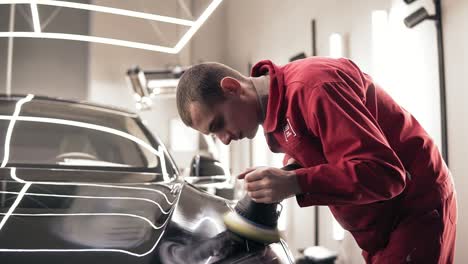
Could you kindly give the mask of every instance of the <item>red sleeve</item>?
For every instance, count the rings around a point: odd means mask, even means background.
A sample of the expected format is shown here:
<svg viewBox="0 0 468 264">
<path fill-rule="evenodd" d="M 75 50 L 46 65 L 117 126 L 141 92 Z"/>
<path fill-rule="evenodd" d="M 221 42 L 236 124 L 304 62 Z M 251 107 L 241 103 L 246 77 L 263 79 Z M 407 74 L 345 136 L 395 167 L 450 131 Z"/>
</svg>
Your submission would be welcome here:
<svg viewBox="0 0 468 264">
<path fill-rule="evenodd" d="M 360 87 L 352 87 L 343 81 L 334 83 L 324 83 L 321 87 L 317 87 L 311 92 L 304 115 L 308 128 L 316 135 L 320 137 L 325 157 L 328 163 L 295 171 L 303 193 L 296 196 L 299 206 L 322 205 L 365 204 L 392 198 L 402 192 L 405 186 L 405 172 L 399 159 L 391 148 L 379 126 L 364 104 L 362 99 L 355 93 Z"/>
</svg>

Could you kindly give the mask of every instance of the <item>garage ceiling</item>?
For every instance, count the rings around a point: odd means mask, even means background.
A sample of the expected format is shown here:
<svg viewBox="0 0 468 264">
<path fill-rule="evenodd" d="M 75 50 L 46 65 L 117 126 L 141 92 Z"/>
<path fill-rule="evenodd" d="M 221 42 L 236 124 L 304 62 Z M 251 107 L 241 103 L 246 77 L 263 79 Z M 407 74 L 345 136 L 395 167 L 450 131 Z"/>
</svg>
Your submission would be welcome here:
<svg viewBox="0 0 468 264">
<path fill-rule="evenodd" d="M 32 26 L 31 31 L 22 31 L 12 30 L 0 32 L 0 37 L 42 38 L 49 39 L 60 39 L 89 42 L 121 46 L 174 54 L 178 54 L 220 4 L 223 0 L 208 0 L 206 6 L 195 19 L 189 6 L 182 0 L 177 1 L 177 7 L 183 11 L 183 14 L 178 17 L 171 15 L 159 14 L 156 12 L 147 12 L 145 7 L 143 11 L 138 11 L 131 8 L 123 8 L 110 5 L 111 1 L 106 2 L 107 5 L 97 4 L 91 4 L 68 1 L 44 0 L 19 0 L 15 1 L 3 0 L 0 4 L 26 5 L 30 11 L 30 19 Z M 164 39 L 164 29 L 167 31 L 174 31 L 174 26 L 177 27 L 176 31 L 179 31 L 179 27 L 183 27 L 183 34 L 174 41 L 166 41 L 162 44 L 145 41 L 136 41 L 124 38 L 132 34 L 127 32 L 118 37 L 98 36 L 75 34 L 67 32 L 50 32 L 44 29 L 49 22 L 47 18 L 41 18 L 41 8 L 56 8 L 54 9 L 66 8 L 81 12 L 85 11 L 94 13 L 97 15 L 106 15 L 121 16 L 122 20 L 145 21 L 150 22 L 153 30 L 160 35 L 160 39 Z"/>
</svg>

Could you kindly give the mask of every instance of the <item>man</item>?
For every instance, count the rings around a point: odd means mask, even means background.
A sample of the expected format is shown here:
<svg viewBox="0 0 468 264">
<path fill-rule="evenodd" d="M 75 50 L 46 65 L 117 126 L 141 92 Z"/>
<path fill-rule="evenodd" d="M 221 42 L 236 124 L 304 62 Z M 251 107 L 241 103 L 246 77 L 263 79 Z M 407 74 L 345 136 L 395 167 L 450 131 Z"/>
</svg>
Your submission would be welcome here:
<svg viewBox="0 0 468 264">
<path fill-rule="evenodd" d="M 179 114 L 185 124 L 205 134 L 214 134 L 225 144 L 244 138 L 253 138 L 259 125 L 263 126 L 268 145 L 272 151 L 285 153 L 285 163 L 295 162 L 304 167 L 289 173 L 275 168 L 252 168 L 237 176 L 245 181 L 245 187 L 252 199 L 262 203 L 273 203 L 295 195 L 299 206 L 328 205 L 338 222 L 351 233 L 361 248 L 367 263 L 453 263 L 456 228 L 456 200 L 452 177 L 433 141 L 417 121 L 353 63 L 349 60 L 314 57 L 290 63 L 284 66 L 278 66 L 269 61 L 261 61 L 253 67 L 251 77 L 247 77 L 222 64 L 208 63 L 193 66 L 184 73 L 177 88 L 177 103 Z"/>
</svg>

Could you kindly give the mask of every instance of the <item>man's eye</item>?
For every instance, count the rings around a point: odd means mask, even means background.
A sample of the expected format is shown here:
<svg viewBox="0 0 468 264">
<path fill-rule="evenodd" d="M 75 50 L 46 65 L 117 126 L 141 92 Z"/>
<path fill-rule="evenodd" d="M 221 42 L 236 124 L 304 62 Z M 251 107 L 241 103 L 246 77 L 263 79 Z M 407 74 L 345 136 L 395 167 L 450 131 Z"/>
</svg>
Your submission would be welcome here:
<svg viewBox="0 0 468 264">
<path fill-rule="evenodd" d="M 218 119 L 216 121 L 215 119 L 215 123 L 214 121 L 210 129 L 212 133 L 213 132 L 216 132 L 220 130 L 221 129 L 222 129 L 223 124 L 222 120 Z"/>
<path fill-rule="evenodd" d="M 222 119 L 218 119 L 216 123 L 215 124 L 215 128 L 214 126 L 215 131 L 218 131 L 222 129 L 224 125 L 224 120 Z"/>
</svg>

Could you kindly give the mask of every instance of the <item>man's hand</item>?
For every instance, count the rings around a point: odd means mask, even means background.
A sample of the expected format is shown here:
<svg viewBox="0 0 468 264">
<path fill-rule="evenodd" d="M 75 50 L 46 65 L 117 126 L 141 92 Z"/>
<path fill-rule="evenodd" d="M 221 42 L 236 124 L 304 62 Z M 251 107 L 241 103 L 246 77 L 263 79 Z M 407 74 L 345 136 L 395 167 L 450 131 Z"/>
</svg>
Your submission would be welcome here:
<svg viewBox="0 0 468 264">
<path fill-rule="evenodd" d="M 245 179 L 244 185 L 249 195 L 255 202 L 262 203 L 272 203 L 281 202 L 282 200 L 295 195 L 301 192 L 294 171 L 286 171 L 281 169 L 270 167 L 258 167 L 249 169 L 237 176 L 240 179 Z"/>
</svg>

